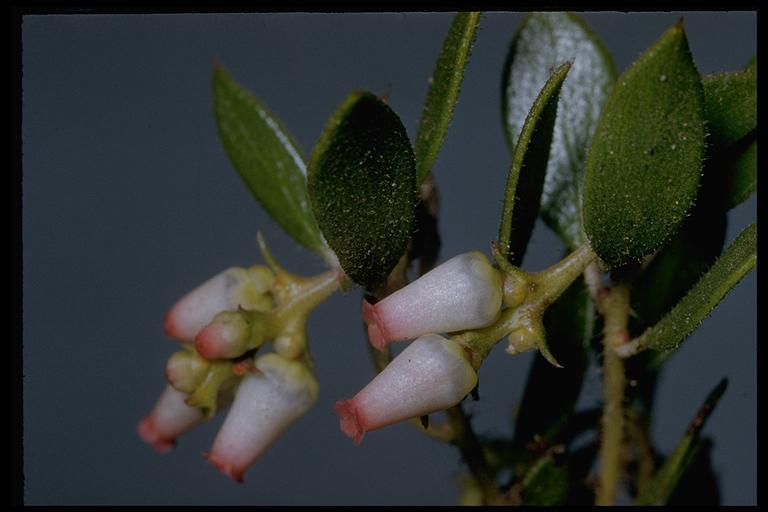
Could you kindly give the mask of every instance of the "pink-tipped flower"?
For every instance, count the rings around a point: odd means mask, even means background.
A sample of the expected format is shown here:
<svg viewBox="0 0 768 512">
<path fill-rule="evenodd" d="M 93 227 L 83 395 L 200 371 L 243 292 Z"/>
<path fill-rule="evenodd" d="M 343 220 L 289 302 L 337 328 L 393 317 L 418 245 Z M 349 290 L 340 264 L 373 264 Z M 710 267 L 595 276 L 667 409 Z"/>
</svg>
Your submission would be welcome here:
<svg viewBox="0 0 768 512">
<path fill-rule="evenodd" d="M 138 434 L 146 442 L 152 445 L 158 453 L 165 453 L 173 447 L 178 436 L 194 427 L 203 420 L 203 414 L 199 408 L 189 406 L 184 402 L 188 394 L 178 391 L 169 384 L 164 390 L 150 414 L 141 419 L 138 425 Z"/>
<path fill-rule="evenodd" d="M 492 267 L 486 256 L 479 252 L 473 251 L 452 258 L 374 305 L 363 301 L 363 317 L 368 327 L 368 334 L 372 345 L 381 351 L 391 341 L 410 339 L 429 333 L 444 333 L 484 327 L 495 321 L 500 312 L 503 295 L 503 284 L 501 274 Z"/>
<path fill-rule="evenodd" d="M 234 358 L 240 356 L 248 350 L 260 346 L 265 340 L 266 317 L 259 311 L 223 311 L 214 316 L 212 321 L 201 330 L 195 338 L 195 348 L 200 355 L 207 359 L 215 359 Z"/>
<path fill-rule="evenodd" d="M 362 390 L 353 399 L 336 402 L 335 409 L 340 418 L 341 431 L 359 444 L 366 432 L 411 418 L 429 414 L 456 405 L 477 385 L 477 374 L 468 361 L 461 346 L 457 343 L 438 335 L 430 334 L 416 339 L 394 359 Z"/>
<path fill-rule="evenodd" d="M 185 295 L 174 305 L 165 317 L 165 332 L 170 337 L 191 344 L 197 335 L 218 312 L 237 310 L 239 306 L 248 309 L 271 307 L 271 300 L 267 293 L 274 277 L 266 267 L 255 266 L 248 269 L 234 267 L 220 273 Z"/>
<path fill-rule="evenodd" d="M 245 471 L 286 429 L 309 410 L 317 398 L 318 388 L 316 380 L 302 363 L 281 357 L 274 353 L 268 353 L 256 359 L 254 364 L 256 371 L 245 376 L 237 389 L 233 404 L 213 444 L 208 460 L 225 474 L 235 481 L 242 482 Z"/>
</svg>

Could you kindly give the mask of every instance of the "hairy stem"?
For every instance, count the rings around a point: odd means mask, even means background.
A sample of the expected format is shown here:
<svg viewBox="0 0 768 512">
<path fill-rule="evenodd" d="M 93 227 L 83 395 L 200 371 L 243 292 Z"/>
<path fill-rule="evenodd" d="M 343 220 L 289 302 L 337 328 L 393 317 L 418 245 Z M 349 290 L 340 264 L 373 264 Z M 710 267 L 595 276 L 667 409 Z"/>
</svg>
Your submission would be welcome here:
<svg viewBox="0 0 768 512">
<path fill-rule="evenodd" d="M 625 383 L 624 361 L 614 352 L 614 347 L 626 343 L 628 339 L 627 326 L 629 311 L 629 288 L 621 284 L 598 294 L 600 308 L 604 316 L 604 336 L 603 340 L 604 370 L 604 405 L 602 421 L 602 433 L 600 451 L 600 459 L 599 486 L 596 498 L 596 505 L 614 505 L 621 471 L 621 454 L 624 426 L 623 402 Z"/>
</svg>

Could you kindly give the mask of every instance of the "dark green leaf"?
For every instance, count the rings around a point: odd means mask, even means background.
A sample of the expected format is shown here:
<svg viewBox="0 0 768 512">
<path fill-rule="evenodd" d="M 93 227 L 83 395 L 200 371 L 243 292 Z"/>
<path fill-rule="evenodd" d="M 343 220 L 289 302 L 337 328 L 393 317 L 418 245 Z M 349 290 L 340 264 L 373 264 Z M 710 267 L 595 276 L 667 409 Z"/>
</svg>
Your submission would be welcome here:
<svg viewBox="0 0 768 512">
<path fill-rule="evenodd" d="M 644 332 L 637 340 L 637 351 L 649 348 L 659 351 L 668 351 L 676 349 L 689 334 L 694 330 L 722 299 L 756 264 L 756 224 L 753 223 L 745 229 L 677 305 L 655 325 Z"/>
<path fill-rule="evenodd" d="M 512 163 L 508 174 L 499 237 L 499 250 L 514 265 L 520 265 L 537 217 L 556 115 L 558 98 L 563 82 L 572 64 L 566 62 L 556 69 L 547 81 L 535 100 L 526 119 L 512 157 Z"/>
<path fill-rule="evenodd" d="M 567 78 L 562 85 L 541 202 L 541 217 L 573 250 L 583 242 L 581 222 L 581 192 L 586 151 L 598 121 L 601 110 L 615 80 L 616 73 L 613 61 L 600 40 L 580 17 L 569 13 L 548 12 L 530 14 L 523 23 L 511 44 L 504 70 L 502 100 L 505 133 L 511 150 L 515 147 L 531 104 L 554 67 L 571 59 L 572 65 Z"/>
<path fill-rule="evenodd" d="M 728 208 L 733 208 L 750 197 L 752 193 L 756 191 L 757 186 L 756 182 L 757 162 L 757 145 L 756 132 L 752 137 L 748 136 L 746 137 L 752 141 L 746 141 L 748 144 L 745 149 L 738 154 L 732 162 L 726 173 L 728 177 L 726 188 L 723 193 Z"/>
<path fill-rule="evenodd" d="M 481 14 L 477 12 L 461 12 L 456 15 L 445 40 L 431 79 L 414 146 L 417 169 L 417 184 L 421 183 L 430 172 L 446 134 L 460 90 L 465 69 Z"/>
<path fill-rule="evenodd" d="M 720 488 L 720 479 L 715 470 L 712 458 L 713 444 L 711 438 L 702 438 L 697 444 L 697 448 L 687 470 L 683 475 L 668 500 L 666 505 L 673 506 L 679 505 L 690 506 L 717 506 L 721 504 Z"/>
<path fill-rule="evenodd" d="M 545 448 L 561 441 L 561 434 L 566 426 L 570 424 L 575 404 L 580 394 L 589 355 L 589 341 L 592 337 L 595 317 L 594 308 L 582 280 L 577 280 L 546 310 L 543 321 L 552 352 L 563 364 L 563 368 L 555 368 L 539 354 L 535 358 L 529 374 L 515 424 L 513 443 L 516 455 L 516 463 L 525 465 L 537 451 L 529 448 Z"/>
<path fill-rule="evenodd" d="M 666 503 L 683 475 L 690 466 L 698 451 L 700 433 L 712 411 L 727 388 L 727 379 L 722 379 L 718 385 L 711 391 L 704 403 L 692 421 L 675 450 L 666 460 L 644 492 L 637 500 L 637 505 L 651 505 L 655 504 L 662 505 Z"/>
<path fill-rule="evenodd" d="M 567 469 L 563 466 L 556 464 L 551 456 L 544 456 L 532 467 L 523 480 L 521 493 L 523 505 L 529 505 L 538 506 L 563 504 L 568 496 L 569 488 L 569 478 Z"/>
<path fill-rule="evenodd" d="M 353 281 L 369 289 L 385 279 L 405 251 L 412 230 L 416 197 L 414 156 L 406 131 L 396 113 L 373 94 L 365 92 L 355 92 L 346 98 L 326 124 L 310 160 L 308 184 L 312 206 L 319 225 L 328 243 L 337 255 L 342 268 Z"/>
<path fill-rule="evenodd" d="M 726 147 L 742 138 L 755 128 L 757 123 L 757 82 L 756 69 L 748 68 L 742 71 L 732 72 L 725 72 L 703 77 L 702 82 L 704 93 L 707 128 L 709 132 L 709 143 L 720 148 Z"/>
<path fill-rule="evenodd" d="M 292 137 L 273 114 L 249 92 L 237 83 L 223 67 L 215 65 L 213 75 L 213 94 L 215 115 L 219 133 L 223 146 L 231 162 L 253 195 L 278 224 L 299 243 L 328 257 L 328 249 L 324 242 L 310 208 L 306 186 L 306 169 L 304 161 Z"/>
<path fill-rule="evenodd" d="M 704 121 L 703 94 L 699 76 L 692 59 L 682 25 L 678 23 L 653 44 L 618 80 L 605 106 L 588 153 L 585 175 L 583 213 L 586 234 L 595 251 L 607 265 L 616 266 L 628 263 L 654 251 L 666 243 L 676 231 L 696 197 L 704 151 Z"/>
<path fill-rule="evenodd" d="M 648 267 L 634 283 L 632 296 L 633 304 L 632 309 L 636 313 L 640 329 L 653 325 L 683 297 L 720 255 L 725 239 L 727 221 L 726 212 L 713 208 L 700 208 L 698 204 L 691 217 L 687 218 L 675 238 L 659 252 Z"/>
</svg>

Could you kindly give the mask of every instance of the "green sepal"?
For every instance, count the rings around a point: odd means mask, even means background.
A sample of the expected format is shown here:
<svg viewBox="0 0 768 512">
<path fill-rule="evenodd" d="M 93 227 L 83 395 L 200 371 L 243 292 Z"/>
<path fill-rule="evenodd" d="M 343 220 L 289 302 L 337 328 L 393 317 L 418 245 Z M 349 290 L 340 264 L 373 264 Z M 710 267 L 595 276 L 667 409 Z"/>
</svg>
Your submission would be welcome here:
<svg viewBox="0 0 768 512">
<path fill-rule="evenodd" d="M 206 419 L 212 418 L 221 404 L 219 403 L 222 396 L 240 378 L 233 372 L 231 360 L 211 360 L 209 366 L 208 371 L 195 390 L 187 396 L 186 403 L 192 407 L 197 407 L 201 409 Z"/>
</svg>

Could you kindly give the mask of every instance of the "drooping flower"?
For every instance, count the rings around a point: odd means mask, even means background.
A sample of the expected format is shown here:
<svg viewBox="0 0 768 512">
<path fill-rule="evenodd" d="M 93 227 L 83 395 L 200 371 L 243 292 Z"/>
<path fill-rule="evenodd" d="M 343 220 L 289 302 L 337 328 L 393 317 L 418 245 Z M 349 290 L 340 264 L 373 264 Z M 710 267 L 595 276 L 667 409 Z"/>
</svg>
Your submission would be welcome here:
<svg viewBox="0 0 768 512">
<path fill-rule="evenodd" d="M 477 385 L 477 374 L 469 362 L 463 349 L 458 343 L 435 334 L 429 334 L 416 339 L 385 367 L 373 380 L 351 399 L 336 402 L 335 409 L 340 418 L 341 431 L 359 444 L 366 432 L 411 418 L 429 414 L 456 405 Z"/>
<path fill-rule="evenodd" d="M 500 272 L 493 268 L 486 256 L 479 252 L 474 251 L 455 256 L 374 305 L 363 301 L 363 318 L 367 325 L 369 338 L 373 346 L 381 350 L 391 341 L 410 339 L 428 333 L 444 333 L 484 327 L 491 324 L 499 316 L 503 297 L 503 282 Z"/>
<path fill-rule="evenodd" d="M 150 444 L 160 453 L 164 453 L 173 448 L 176 439 L 183 433 L 194 427 L 205 419 L 200 408 L 188 406 L 185 402 L 187 394 L 177 390 L 173 386 L 167 385 L 150 414 L 141 419 L 138 425 L 138 434 L 146 442 Z"/>
<path fill-rule="evenodd" d="M 234 401 L 208 456 L 208 460 L 233 480 L 241 482 L 248 467 L 291 425 L 309 410 L 317 398 L 318 386 L 314 377 L 302 363 L 282 357 L 275 353 L 268 353 L 257 358 L 254 363 L 255 372 L 245 375 L 237 390 Z"/>
<path fill-rule="evenodd" d="M 241 307 L 247 309 L 268 309 L 273 303 L 268 294 L 274 276 L 268 268 L 261 265 L 256 265 L 248 269 L 233 267 L 216 275 L 182 297 L 171 309 L 165 317 L 165 331 L 168 336 L 186 343 L 192 343 L 199 332 L 221 311 L 234 311 Z"/>
</svg>

